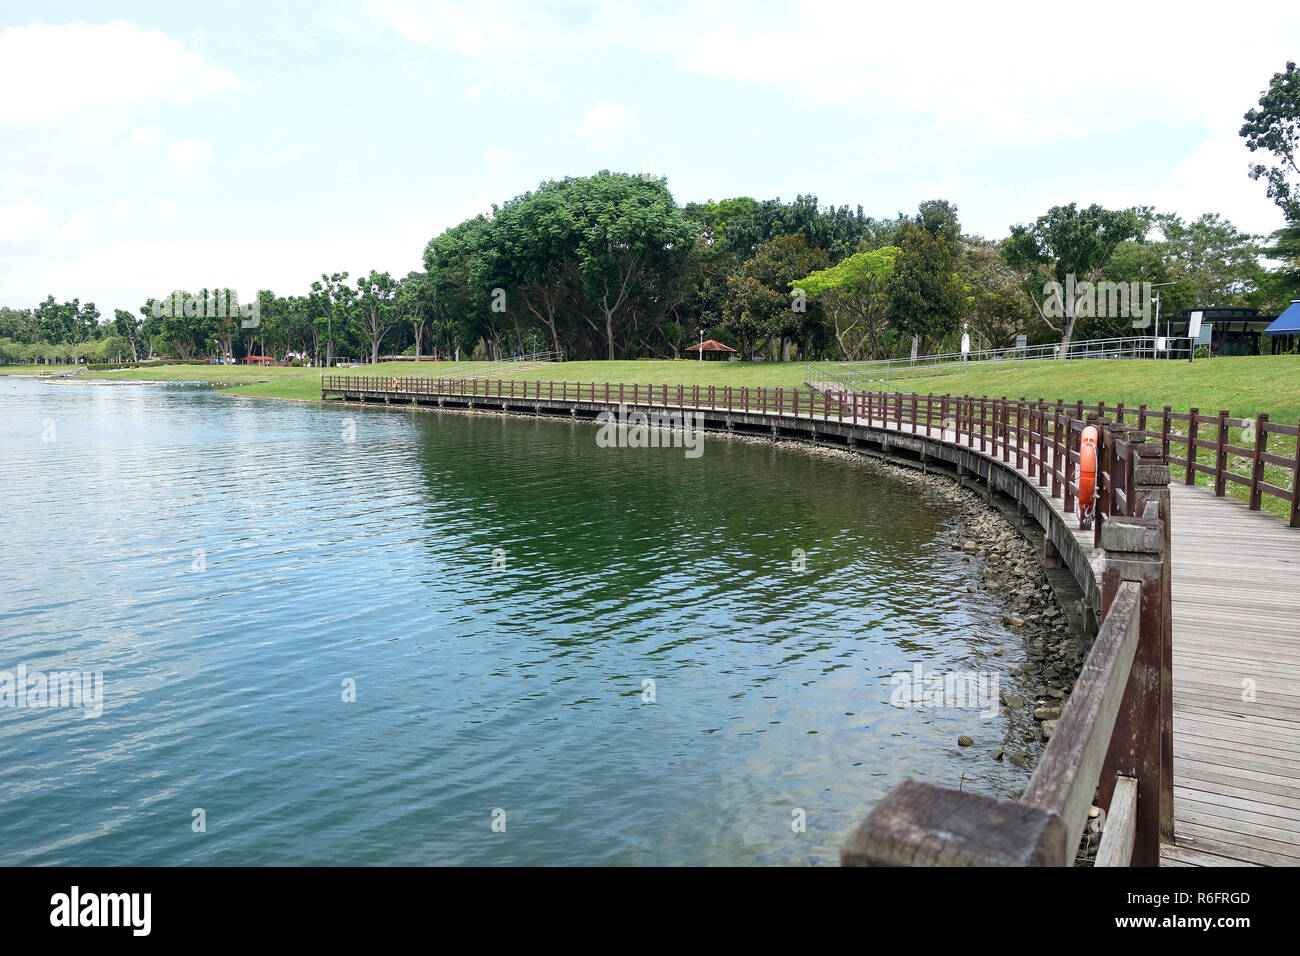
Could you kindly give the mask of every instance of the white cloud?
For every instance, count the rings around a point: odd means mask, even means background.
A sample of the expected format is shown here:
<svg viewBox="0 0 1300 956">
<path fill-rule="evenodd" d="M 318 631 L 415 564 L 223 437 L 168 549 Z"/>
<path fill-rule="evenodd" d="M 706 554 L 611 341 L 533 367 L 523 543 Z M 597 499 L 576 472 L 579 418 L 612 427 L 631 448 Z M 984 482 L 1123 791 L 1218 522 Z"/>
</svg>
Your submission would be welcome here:
<svg viewBox="0 0 1300 956">
<path fill-rule="evenodd" d="M 1251 180 L 1247 172 L 1251 156 L 1240 137 L 1230 133 L 1206 141 L 1194 152 L 1175 165 L 1170 175 L 1160 182 L 1147 182 L 1127 188 L 1107 190 L 1085 198 L 1116 209 L 1139 204 L 1154 205 L 1158 211 L 1176 211 L 1186 219 L 1194 219 L 1207 212 L 1219 212 L 1240 229 L 1258 234 L 1266 234 L 1282 226 L 1282 216 L 1277 206 L 1267 197 L 1265 184 Z"/>
<path fill-rule="evenodd" d="M 211 162 L 214 152 L 212 141 L 200 138 L 188 138 L 174 142 L 168 149 L 168 159 L 174 163 L 187 166 L 200 166 Z"/>
<path fill-rule="evenodd" d="M 584 133 L 594 136 L 603 136 L 616 133 L 631 125 L 634 119 L 634 112 L 617 105 L 613 100 L 604 99 L 590 107 L 577 127 Z"/>
<path fill-rule="evenodd" d="M 45 221 L 47 214 L 46 208 L 40 203 L 27 201 L 0 207 L 0 241 L 10 242 L 24 240 L 37 230 Z"/>
<path fill-rule="evenodd" d="M 484 155 L 490 166 L 499 167 L 504 166 L 514 163 L 516 157 L 511 152 L 501 149 L 491 149 Z"/>
<path fill-rule="evenodd" d="M 87 222 L 87 218 L 83 211 L 77 210 L 60 229 L 59 234 L 59 238 L 65 241 L 73 239 L 79 235 L 84 229 Z"/>
<path fill-rule="evenodd" d="M 40 257 L 32 254 L 7 259 L 0 273 L 0 302 L 13 305 L 37 303 L 50 293 L 60 300 L 76 297 L 97 302 L 102 309 L 137 307 L 162 290 L 209 286 L 216 282 L 234 288 L 242 296 L 268 287 L 280 294 L 303 294 L 323 270 L 348 270 L 354 278 L 371 268 L 402 276 L 423 266 L 421 259 L 425 242 L 441 228 L 417 221 L 358 224 L 357 230 L 348 236 L 305 239 L 296 237 L 208 240 L 178 237 L 105 243 L 72 254 L 60 248 Z"/>
<path fill-rule="evenodd" d="M 69 112 L 94 112 L 139 103 L 229 95 L 247 88 L 234 74 L 158 30 L 144 30 L 134 24 L 117 19 L 101 25 L 83 23 L 9 27 L 0 32 L 0 88 L 11 92 L 0 98 L 0 123 L 44 123 Z"/>
</svg>

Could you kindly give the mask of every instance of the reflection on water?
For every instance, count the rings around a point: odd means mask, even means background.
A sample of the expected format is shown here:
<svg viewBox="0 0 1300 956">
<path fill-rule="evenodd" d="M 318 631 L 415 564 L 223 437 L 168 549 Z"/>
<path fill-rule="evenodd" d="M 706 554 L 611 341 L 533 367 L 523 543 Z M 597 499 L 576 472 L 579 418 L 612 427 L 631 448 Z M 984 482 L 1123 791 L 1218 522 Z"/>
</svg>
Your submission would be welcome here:
<svg viewBox="0 0 1300 956">
<path fill-rule="evenodd" d="M 440 413 L 406 414 L 238 399 L 164 386 L 88 388 L 0 378 L 0 473 L 6 546 L 0 553 L 0 667 L 104 672 L 104 713 L 94 720 L 68 710 L 0 709 L 0 863 L 117 864 L 576 864 L 836 863 L 841 840 L 890 787 L 908 776 L 1003 795 L 1023 788 L 1026 772 L 989 759 L 1008 731 L 1003 716 L 891 707 L 889 674 L 913 668 L 1008 672 L 1019 642 L 964 591 L 976 572 L 938 537 L 951 520 L 943 503 L 866 467 L 758 444 L 709 439 L 698 460 L 677 449 L 598 449 L 593 425 Z M 204 810 L 206 833 L 193 832 L 194 810 Z M 505 832 L 493 832 L 493 810 L 504 810 Z"/>
</svg>

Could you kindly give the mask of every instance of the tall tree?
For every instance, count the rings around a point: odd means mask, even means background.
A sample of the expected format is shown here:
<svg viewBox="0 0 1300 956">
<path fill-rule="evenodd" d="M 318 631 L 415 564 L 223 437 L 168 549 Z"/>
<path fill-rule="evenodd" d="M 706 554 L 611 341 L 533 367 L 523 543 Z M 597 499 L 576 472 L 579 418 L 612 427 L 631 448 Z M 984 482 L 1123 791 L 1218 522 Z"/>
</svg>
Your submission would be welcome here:
<svg viewBox="0 0 1300 956">
<path fill-rule="evenodd" d="M 397 286 L 389 273 L 372 270 L 368 275 L 357 279 L 357 297 L 363 334 L 369 345 L 371 364 L 377 364 L 379 359 L 379 346 L 396 317 L 393 305 L 397 292 Z"/>
<path fill-rule="evenodd" d="M 894 245 L 858 253 L 827 269 L 815 272 L 791 283 L 791 290 L 803 290 L 809 297 L 823 306 L 831 321 L 835 338 L 844 357 L 849 360 L 874 359 L 882 355 L 889 319 L 891 282 L 900 249 Z"/>
<path fill-rule="evenodd" d="M 1252 153 L 1263 150 L 1274 155 L 1274 164 L 1256 163 L 1250 167 L 1250 177 L 1255 180 L 1263 179 L 1267 184 L 1267 194 L 1282 210 L 1288 222 L 1300 222 L 1300 70 L 1295 62 L 1288 61 L 1285 71 L 1274 74 L 1267 89 L 1261 95 L 1258 108 L 1247 110 L 1240 133 Z"/>
<path fill-rule="evenodd" d="M 1077 281 L 1096 281 L 1110 256 L 1121 242 L 1144 237 L 1144 209 L 1109 210 L 1094 204 L 1081 211 L 1074 202 L 1064 206 L 1055 206 L 1030 225 L 1013 225 L 1011 234 L 1003 243 L 1004 255 L 1012 266 L 1029 270 L 1041 265 L 1056 282 L 1064 287 L 1072 274 Z M 1067 303 L 1066 314 L 1056 321 L 1042 309 L 1038 311 L 1046 324 L 1061 335 L 1061 355 L 1065 355 L 1074 332 L 1078 317 L 1073 303 Z"/>
<path fill-rule="evenodd" d="M 792 292 L 792 282 L 829 266 L 829 258 L 824 250 L 810 246 L 802 234 L 778 235 L 761 244 L 753 257 L 742 266 L 740 273 L 727 279 L 727 293 L 723 308 L 723 319 L 726 329 L 737 338 L 745 354 L 752 357 L 759 342 L 774 337 L 782 344 L 781 354 L 788 359 L 787 342 L 806 342 L 817 322 L 822 319 L 821 308 Z"/>
<path fill-rule="evenodd" d="M 578 268 L 584 280 L 588 298 L 596 306 L 603 321 L 608 360 L 616 358 L 616 337 L 625 308 L 634 301 L 642 286 L 660 274 L 682 269 L 695 241 L 699 227 L 680 213 L 663 179 L 601 171 L 597 176 L 568 180 L 568 197 L 574 222 Z"/>
</svg>

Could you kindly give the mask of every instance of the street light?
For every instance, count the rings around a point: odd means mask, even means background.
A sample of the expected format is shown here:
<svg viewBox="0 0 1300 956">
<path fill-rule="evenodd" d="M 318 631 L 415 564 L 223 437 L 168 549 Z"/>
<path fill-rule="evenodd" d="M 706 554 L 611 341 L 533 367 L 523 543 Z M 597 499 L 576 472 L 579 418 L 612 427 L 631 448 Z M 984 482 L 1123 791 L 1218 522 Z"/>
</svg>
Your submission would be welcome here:
<svg viewBox="0 0 1300 956">
<path fill-rule="evenodd" d="M 1160 294 L 1156 291 L 1155 298 L 1155 315 L 1153 325 L 1155 335 L 1154 337 L 1158 338 L 1160 305 Z M 1171 326 L 1167 323 L 1166 336 L 1166 353 L 1171 352 Z M 1154 289 L 1175 284 L 1175 280 L 1168 282 L 1150 284 L 1150 288 Z M 1153 345 L 1153 356 L 1155 349 Z"/>
<path fill-rule="evenodd" d="M 703 350 L 703 332 L 702 327 L 699 331 L 699 358 L 698 360 L 702 362 Z"/>
</svg>

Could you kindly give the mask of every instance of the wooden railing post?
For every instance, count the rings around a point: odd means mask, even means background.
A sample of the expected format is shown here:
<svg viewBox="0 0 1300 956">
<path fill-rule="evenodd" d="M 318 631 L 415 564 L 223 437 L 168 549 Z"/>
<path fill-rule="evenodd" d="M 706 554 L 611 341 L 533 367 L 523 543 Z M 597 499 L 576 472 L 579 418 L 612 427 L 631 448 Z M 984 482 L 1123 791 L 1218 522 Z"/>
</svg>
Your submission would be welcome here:
<svg viewBox="0 0 1300 956">
<path fill-rule="evenodd" d="M 1064 866 L 1069 862 L 1062 851 L 1067 841 L 1065 821 L 1055 813 L 1044 808 L 908 780 L 894 788 L 855 831 L 840 852 L 843 866 Z"/>
<path fill-rule="evenodd" d="M 1251 474 L 1251 479 L 1249 497 L 1249 510 L 1259 510 L 1262 502 L 1262 491 L 1259 484 L 1263 481 L 1265 464 L 1263 456 L 1267 453 L 1268 443 L 1267 438 L 1269 417 L 1268 413 L 1259 413 L 1255 425 L 1256 432 Z"/>
<path fill-rule="evenodd" d="M 1296 438 L 1296 446 L 1293 459 L 1291 493 L 1292 491 L 1289 525 L 1291 527 L 1300 527 L 1300 432 Z"/>
<path fill-rule="evenodd" d="M 1065 452 L 1065 443 L 1063 439 L 1064 406 L 1062 400 L 1058 399 L 1053 415 L 1053 434 L 1051 490 L 1052 497 L 1056 498 L 1062 496 L 1061 481 L 1063 475 L 1068 484 L 1068 459 L 1063 463 L 1062 456 Z"/>
<path fill-rule="evenodd" d="M 1189 412 L 1187 446 L 1187 462 L 1185 480 L 1185 484 L 1193 485 L 1195 481 L 1197 453 L 1196 442 L 1198 438 L 1198 408 L 1191 408 Z"/>
<path fill-rule="evenodd" d="M 1159 866 L 1163 794 L 1173 783 L 1164 779 L 1164 741 L 1167 732 L 1163 717 L 1165 680 L 1163 660 L 1165 619 L 1170 612 L 1164 598 L 1165 531 L 1154 503 L 1144 517 L 1117 518 L 1105 523 L 1102 545 L 1105 553 L 1101 576 L 1103 621 L 1123 581 L 1138 581 L 1141 591 L 1138 644 L 1099 781 L 1101 807 L 1109 807 L 1118 774 L 1136 779 L 1138 790 L 1136 833 L 1131 866 Z M 1172 812 L 1172 789 L 1169 804 Z"/>
<path fill-rule="evenodd" d="M 1135 514 L 1143 516 L 1152 505 L 1162 525 L 1163 541 L 1161 587 L 1161 604 L 1164 609 L 1160 647 L 1160 740 L 1161 772 L 1159 796 L 1160 816 L 1160 836 L 1163 841 L 1172 843 L 1174 838 L 1173 801 L 1172 610 L 1172 574 L 1170 470 L 1154 443 L 1134 446 L 1137 460 L 1132 473 L 1131 497 L 1134 503 Z"/>
<path fill-rule="evenodd" d="M 1216 438 L 1214 481 L 1214 495 L 1221 497 L 1226 494 L 1226 479 L 1224 475 L 1227 466 L 1228 420 L 1230 414 L 1228 410 L 1220 410 Z"/>
</svg>

